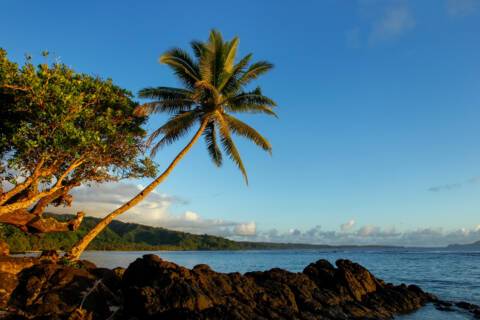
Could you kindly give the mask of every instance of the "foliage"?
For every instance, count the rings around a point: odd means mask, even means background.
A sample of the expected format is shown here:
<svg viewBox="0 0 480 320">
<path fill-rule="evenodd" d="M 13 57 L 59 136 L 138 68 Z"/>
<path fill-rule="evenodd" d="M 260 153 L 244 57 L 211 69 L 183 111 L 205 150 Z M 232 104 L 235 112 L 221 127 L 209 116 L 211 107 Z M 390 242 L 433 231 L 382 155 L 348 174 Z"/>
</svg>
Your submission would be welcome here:
<svg viewBox="0 0 480 320">
<path fill-rule="evenodd" d="M 155 175 L 155 168 L 150 158 L 140 158 L 144 148 L 144 140 L 145 133 L 141 126 L 145 123 L 147 117 L 134 115 L 136 104 L 129 92 L 115 85 L 111 81 L 76 72 L 67 66 L 59 63 L 34 65 L 29 59 L 21 67 L 7 58 L 6 50 L 0 49 L 0 157 L 0 222 L 9 223 L 12 213 L 25 215 L 19 226 L 29 231 L 41 232 L 43 230 L 33 230 L 29 223 L 33 217 L 29 215 L 40 216 L 48 204 L 59 205 L 69 205 L 72 199 L 69 193 L 71 189 L 85 183 L 99 183 L 121 179 Z"/>
<path fill-rule="evenodd" d="M 252 54 L 247 55 L 237 61 L 237 50 L 240 40 L 236 37 L 229 41 L 224 41 L 221 34 L 213 29 L 207 42 L 192 41 L 191 46 L 194 53 L 193 59 L 186 51 L 179 48 L 175 48 L 168 51 L 160 57 L 160 62 L 167 64 L 173 71 L 182 83 L 184 88 L 157 87 L 153 88 L 146 88 L 140 91 L 140 97 L 153 99 L 155 101 L 143 105 L 138 111 L 143 114 L 165 112 L 172 115 L 169 121 L 153 132 L 148 141 L 149 145 L 153 146 L 152 155 L 160 148 L 176 141 L 185 135 L 197 123 L 207 123 L 203 133 L 208 151 L 214 163 L 218 166 L 222 165 L 223 159 L 219 144 L 223 147 L 223 151 L 231 158 L 241 171 L 248 184 L 247 173 L 237 148 L 232 138 L 233 133 L 247 138 L 265 151 L 271 152 L 271 145 L 263 136 L 250 126 L 232 115 L 232 113 L 261 113 L 275 116 L 273 109 L 276 105 L 273 100 L 263 95 L 259 87 L 253 90 L 246 90 L 246 86 L 259 77 L 272 69 L 273 65 L 266 61 L 251 63 Z"/>
</svg>

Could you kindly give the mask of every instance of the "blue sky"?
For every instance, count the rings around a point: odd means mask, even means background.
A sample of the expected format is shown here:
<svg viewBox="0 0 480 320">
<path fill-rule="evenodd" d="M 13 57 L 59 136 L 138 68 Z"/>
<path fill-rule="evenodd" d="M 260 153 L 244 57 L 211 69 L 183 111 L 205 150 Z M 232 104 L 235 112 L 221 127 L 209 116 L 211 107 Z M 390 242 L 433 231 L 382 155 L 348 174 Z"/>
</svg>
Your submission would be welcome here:
<svg viewBox="0 0 480 320">
<path fill-rule="evenodd" d="M 228 38 L 240 36 L 240 54 L 253 52 L 256 59 L 267 59 L 275 64 L 275 69 L 257 82 L 278 104 L 279 120 L 256 116 L 242 117 L 269 138 L 273 145 L 272 157 L 242 140 L 238 142 L 249 173 L 250 185 L 246 187 L 238 170 L 229 162 L 218 170 L 210 161 L 203 145 L 198 144 L 149 201 L 127 217 L 131 220 L 196 232 L 209 232 L 237 238 L 341 243 L 360 240 L 366 243 L 411 243 L 419 233 L 429 244 L 480 239 L 480 43 L 480 0 L 376 1 L 243 1 L 235 4 L 227 1 L 153 1 L 47 1 L 5 0 L 0 11 L 0 45 L 6 49 L 12 59 L 21 62 L 26 52 L 38 60 L 42 49 L 79 71 L 106 77 L 135 93 L 145 86 L 175 86 L 179 84 L 166 66 L 157 63 L 159 54 L 174 46 L 186 48 L 192 39 L 206 40 L 210 28 L 217 28 Z M 79 200 L 92 214 L 101 216 L 108 212 L 108 200 L 93 200 L 88 190 L 80 190 Z M 105 186 L 96 191 L 126 197 L 135 192 L 131 187 L 149 181 L 129 181 L 120 187 Z M 159 153 L 156 160 L 164 168 L 182 146 L 182 142 Z M 166 119 L 158 116 L 149 125 L 150 130 Z"/>
</svg>

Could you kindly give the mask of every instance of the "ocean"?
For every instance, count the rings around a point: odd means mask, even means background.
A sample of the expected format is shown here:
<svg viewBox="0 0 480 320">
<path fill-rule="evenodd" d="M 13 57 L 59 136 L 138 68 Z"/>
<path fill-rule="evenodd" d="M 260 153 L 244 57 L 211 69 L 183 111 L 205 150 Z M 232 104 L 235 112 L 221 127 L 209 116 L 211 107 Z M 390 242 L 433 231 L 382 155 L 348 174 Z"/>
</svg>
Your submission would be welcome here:
<svg viewBox="0 0 480 320">
<path fill-rule="evenodd" d="M 167 251 L 143 252 L 88 251 L 83 254 L 82 258 L 95 262 L 97 266 L 111 268 L 119 266 L 126 267 L 137 258 L 148 253 L 153 253 L 164 259 L 189 268 L 199 264 L 208 264 L 214 270 L 220 272 L 245 272 L 257 270 L 266 270 L 278 267 L 294 272 L 302 271 L 307 265 L 320 259 L 326 259 L 333 263 L 338 259 L 349 259 L 362 265 L 371 271 L 376 277 L 395 284 L 415 284 L 445 300 L 461 300 L 480 305 L 480 251 L 469 251 L 438 249 L 382 249 L 358 249 L 286 250 L 230 251 Z M 428 306 L 413 314 L 396 317 L 403 320 L 436 319 L 472 319 L 469 315 L 458 313 L 442 312 L 435 310 L 433 306 Z"/>
</svg>

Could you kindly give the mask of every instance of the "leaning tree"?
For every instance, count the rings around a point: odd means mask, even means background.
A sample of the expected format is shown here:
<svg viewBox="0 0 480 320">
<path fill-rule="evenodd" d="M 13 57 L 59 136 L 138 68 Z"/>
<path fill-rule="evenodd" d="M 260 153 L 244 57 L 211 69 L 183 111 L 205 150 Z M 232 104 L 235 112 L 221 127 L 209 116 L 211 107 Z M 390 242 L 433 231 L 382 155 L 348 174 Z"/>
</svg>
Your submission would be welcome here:
<svg viewBox="0 0 480 320">
<path fill-rule="evenodd" d="M 59 63 L 34 65 L 29 58 L 22 67 L 8 59 L 5 49 L 0 50 L 0 223 L 13 225 L 28 233 L 41 233 L 76 230 L 81 222 L 84 214 L 80 211 L 72 221 L 59 221 L 52 217 L 43 215 L 47 206 L 70 205 L 73 199 L 70 193 L 72 189 L 83 184 L 100 183 L 126 178 L 155 176 L 155 168 L 149 158 L 143 158 L 145 131 L 141 128 L 147 117 L 133 114 L 136 106 L 129 92 L 113 84 L 111 80 L 106 80 L 75 72 L 65 65 Z"/>
<path fill-rule="evenodd" d="M 165 180 L 175 167 L 203 134 L 210 155 L 214 163 L 219 167 L 224 159 L 219 144 L 223 147 L 223 151 L 233 160 L 242 173 L 247 183 L 247 174 L 239 152 L 232 138 L 232 133 L 245 137 L 266 151 L 271 152 L 271 145 L 263 136 L 250 126 L 232 115 L 232 113 L 261 113 L 275 116 L 273 109 L 275 102 L 262 94 L 261 88 L 246 91 L 246 87 L 253 80 L 272 69 L 273 65 L 265 61 L 251 63 L 252 53 L 238 60 L 236 56 L 239 42 L 238 38 L 225 42 L 220 33 L 213 29 L 207 42 L 193 41 L 191 45 L 194 55 L 194 59 L 184 50 L 177 48 L 171 49 L 160 57 L 160 62 L 168 65 L 183 84 L 183 88 L 157 87 L 140 90 L 140 97 L 154 100 L 138 108 L 137 112 L 142 115 L 154 113 L 168 113 L 172 115 L 168 121 L 153 132 L 147 143 L 152 146 L 153 155 L 163 146 L 171 144 L 187 134 L 193 127 L 197 127 L 196 132 L 188 143 L 173 160 L 169 166 L 151 183 L 137 195 L 104 218 L 75 245 L 66 256 L 72 259 L 78 259 L 91 241 L 115 218 L 140 202 L 161 183 Z"/>
</svg>

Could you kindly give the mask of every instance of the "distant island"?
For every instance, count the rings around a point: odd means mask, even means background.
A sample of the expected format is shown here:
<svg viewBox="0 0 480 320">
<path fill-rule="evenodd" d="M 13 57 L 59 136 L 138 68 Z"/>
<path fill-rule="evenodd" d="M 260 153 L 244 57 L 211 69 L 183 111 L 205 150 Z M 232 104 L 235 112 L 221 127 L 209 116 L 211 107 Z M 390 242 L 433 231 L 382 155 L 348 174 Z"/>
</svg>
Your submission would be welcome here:
<svg viewBox="0 0 480 320">
<path fill-rule="evenodd" d="M 87 249 L 92 250 L 132 251 L 151 250 L 251 250 L 290 249 L 316 249 L 339 248 L 354 248 L 360 246 L 335 246 L 316 244 L 288 243 L 252 242 L 242 241 L 235 241 L 217 236 L 207 235 L 200 235 L 170 230 L 159 227 L 154 227 L 133 223 L 126 223 L 119 221 L 113 221 L 91 244 Z M 74 232 L 64 232 L 44 234 L 37 236 L 30 236 L 11 226 L 3 226 L 0 230 L 0 238 L 7 242 L 10 247 L 11 252 L 20 252 L 46 250 L 64 250 L 69 248 L 99 222 L 100 218 L 86 217 L 78 230 Z M 67 220 L 72 219 L 72 215 L 65 214 L 61 215 L 54 215 L 59 220 Z M 389 246 L 361 246 L 380 248 Z"/>
<path fill-rule="evenodd" d="M 449 249 L 459 249 L 463 250 L 468 249 L 480 249 L 480 240 L 473 243 L 467 244 L 452 244 L 446 247 Z"/>
</svg>

